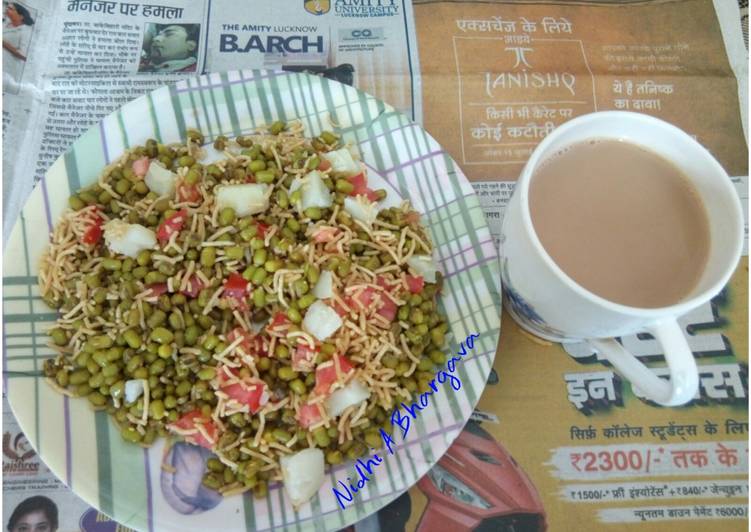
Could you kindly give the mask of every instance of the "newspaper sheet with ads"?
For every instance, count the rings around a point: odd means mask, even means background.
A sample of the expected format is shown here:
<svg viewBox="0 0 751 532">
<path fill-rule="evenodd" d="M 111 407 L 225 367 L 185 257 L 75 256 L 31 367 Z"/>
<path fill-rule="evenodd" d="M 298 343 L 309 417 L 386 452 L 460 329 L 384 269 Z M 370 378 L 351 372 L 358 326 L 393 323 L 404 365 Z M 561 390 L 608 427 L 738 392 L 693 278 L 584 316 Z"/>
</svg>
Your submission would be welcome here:
<svg viewBox="0 0 751 532">
<path fill-rule="evenodd" d="M 714 299 L 679 320 L 699 365 L 700 385 L 693 402 L 678 408 L 662 408 L 646 400 L 640 391 L 613 371 L 587 344 L 551 344 L 523 334 L 506 312 L 502 317 L 502 334 L 492 374 L 471 421 L 436 467 L 407 493 L 379 513 L 380 529 L 433 530 L 591 530 L 700 531 L 712 526 L 741 531 L 748 528 L 748 259 L 745 255 L 728 285 Z M 650 114 L 678 125 L 707 147 L 728 171 L 747 210 L 748 154 L 745 134 L 747 63 L 736 3 L 704 0 L 619 2 L 458 2 L 417 0 L 415 10 L 421 64 L 424 126 L 446 147 L 472 181 L 496 239 L 514 183 L 534 147 L 564 121 L 592 111 L 620 109 Z M 647 333 L 619 339 L 637 357 L 663 375 L 666 362 L 659 344 Z"/>
<path fill-rule="evenodd" d="M 706 0 L 629 2 L 450 2 L 416 0 L 415 9 L 421 64 L 424 127 L 452 154 L 476 187 L 493 234 L 498 235 L 504 209 L 516 179 L 533 149 L 556 126 L 579 115 L 604 110 L 625 110 L 650 114 L 681 127 L 711 151 L 732 178 L 745 209 L 747 205 L 748 175 L 747 125 L 748 61 L 738 22 L 739 15 L 736 3 Z"/>
</svg>

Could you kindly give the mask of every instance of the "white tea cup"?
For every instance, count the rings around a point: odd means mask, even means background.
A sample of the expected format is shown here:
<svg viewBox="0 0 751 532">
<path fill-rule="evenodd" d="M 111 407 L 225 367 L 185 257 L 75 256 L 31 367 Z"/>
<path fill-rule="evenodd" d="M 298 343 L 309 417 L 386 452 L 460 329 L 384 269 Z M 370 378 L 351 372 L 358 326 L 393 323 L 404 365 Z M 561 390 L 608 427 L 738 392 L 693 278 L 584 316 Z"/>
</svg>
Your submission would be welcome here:
<svg viewBox="0 0 751 532">
<path fill-rule="evenodd" d="M 580 116 L 558 127 L 537 146 L 522 172 L 506 210 L 501 231 L 501 266 L 505 309 L 522 328 L 539 337 L 556 342 L 584 341 L 603 356 L 648 399 L 665 406 L 684 405 L 695 396 L 698 386 L 697 366 L 677 318 L 708 301 L 725 286 L 739 261 L 744 235 L 741 203 L 726 172 L 710 153 L 690 136 L 676 127 L 651 116 L 631 112 L 607 111 Z M 636 308 L 613 302 L 591 292 L 575 282 L 554 261 L 544 248 L 533 226 L 529 202 L 530 183 L 538 167 L 550 157 L 573 144 L 595 139 L 622 140 L 648 149 L 675 165 L 690 181 L 702 199 L 708 218 L 710 242 L 708 260 L 699 280 L 691 292 L 675 304 L 658 308 Z M 615 338 L 643 331 L 651 333 L 662 347 L 669 370 L 669 381 L 660 378 L 620 344 Z"/>
</svg>

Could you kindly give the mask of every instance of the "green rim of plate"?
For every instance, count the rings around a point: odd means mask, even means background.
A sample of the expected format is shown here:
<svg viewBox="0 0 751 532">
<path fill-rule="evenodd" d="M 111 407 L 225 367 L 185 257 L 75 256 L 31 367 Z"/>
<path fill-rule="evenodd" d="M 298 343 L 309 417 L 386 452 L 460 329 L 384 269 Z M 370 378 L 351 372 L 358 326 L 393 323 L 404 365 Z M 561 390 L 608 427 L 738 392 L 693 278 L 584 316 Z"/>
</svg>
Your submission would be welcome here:
<svg viewBox="0 0 751 532">
<path fill-rule="evenodd" d="M 392 107 L 358 90 L 324 78 L 305 74 L 261 71 L 235 71 L 198 77 L 158 89 L 123 106 L 83 134 L 64 155 L 57 160 L 31 194 L 7 243 L 4 261 L 4 379 L 10 404 L 25 434 L 49 468 L 79 496 L 123 525 L 142 530 L 208 530 L 220 523 L 225 530 L 328 530 L 346 527 L 385 506 L 420 479 L 439 460 L 469 418 L 491 371 L 500 332 L 500 274 L 496 250 L 477 197 L 459 167 L 428 133 Z M 166 143 L 184 139 L 186 128 L 198 127 L 209 141 L 220 134 L 235 136 L 277 119 L 301 119 L 309 136 L 331 129 L 358 147 L 369 170 L 385 179 L 399 196 L 410 199 L 429 228 L 445 283 L 440 302 L 455 340 L 479 333 L 474 350 L 455 365 L 463 386 L 456 392 L 444 384 L 413 423 L 412 430 L 391 455 L 378 451 L 385 461 L 348 507 L 341 511 L 330 488 L 356 474 L 351 463 L 331 470 L 320 492 L 296 512 L 280 485 L 271 485 L 268 498 L 256 501 L 249 495 L 228 497 L 212 509 L 187 515 L 177 512 L 164 498 L 161 486 L 163 440 L 148 450 L 125 442 L 105 412 L 94 412 L 84 399 L 69 399 L 53 391 L 40 376 L 44 359 L 54 356 L 45 333 L 57 316 L 40 298 L 37 283 L 37 265 L 54 222 L 65 208 L 70 192 L 95 181 L 103 167 L 129 147 L 152 137 Z M 448 354 L 460 349 L 452 339 Z"/>
</svg>

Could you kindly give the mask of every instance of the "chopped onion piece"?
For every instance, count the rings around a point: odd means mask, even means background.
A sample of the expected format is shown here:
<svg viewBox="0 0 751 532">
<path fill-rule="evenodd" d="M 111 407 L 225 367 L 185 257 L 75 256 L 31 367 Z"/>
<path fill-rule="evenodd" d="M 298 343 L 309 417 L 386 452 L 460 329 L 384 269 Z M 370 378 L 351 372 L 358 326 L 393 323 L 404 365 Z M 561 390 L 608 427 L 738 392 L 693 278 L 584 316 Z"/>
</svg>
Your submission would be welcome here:
<svg viewBox="0 0 751 532">
<path fill-rule="evenodd" d="M 138 224 L 129 224 L 119 219 L 112 219 L 104 225 L 104 234 L 105 240 L 110 250 L 115 253 L 119 253 L 132 258 L 136 257 L 140 251 L 153 248 L 157 242 L 155 233 L 151 230 Z"/>
<path fill-rule="evenodd" d="M 134 403 L 143 393 L 144 389 L 144 379 L 133 379 L 131 380 L 126 380 L 124 390 L 125 403 L 128 404 Z"/>
<path fill-rule="evenodd" d="M 341 174 L 348 176 L 355 175 L 361 172 L 362 170 L 359 163 L 355 161 L 350 151 L 347 147 L 321 154 L 323 158 L 330 162 L 332 173 Z"/>
<path fill-rule="evenodd" d="M 311 207 L 327 208 L 333 205 L 332 195 L 324 183 L 320 173 L 314 170 L 305 175 L 303 178 L 296 178 L 290 186 L 290 193 L 300 189 L 301 191 L 301 200 L 300 207 L 302 211 Z"/>
<path fill-rule="evenodd" d="M 284 486 L 295 508 L 300 506 L 316 494 L 324 481 L 324 455 L 320 448 L 307 448 L 294 454 L 282 456 L 280 460 Z"/>
<path fill-rule="evenodd" d="M 217 204 L 220 209 L 227 207 L 233 208 L 237 216 L 246 216 L 259 213 L 265 211 L 269 205 L 269 192 L 270 188 L 267 184 L 250 183 L 246 184 L 226 185 L 216 187 L 216 198 Z"/>
<path fill-rule="evenodd" d="M 344 387 L 335 391 L 327 398 L 325 403 L 326 411 L 331 418 L 335 417 L 340 415 L 343 411 L 351 406 L 360 404 L 363 401 L 368 399 L 370 395 L 370 390 L 358 380 L 354 379 Z"/>
<path fill-rule="evenodd" d="M 146 184 L 150 190 L 161 196 L 167 196 L 171 197 L 175 194 L 177 175 L 164 167 L 159 161 L 151 161 L 144 179 Z"/>
<path fill-rule="evenodd" d="M 346 197 L 344 200 L 344 208 L 346 212 L 356 219 L 362 222 L 368 226 L 372 225 L 376 218 L 378 213 L 378 208 L 376 202 L 371 202 L 364 196 L 358 196 L 356 197 Z"/>
<path fill-rule="evenodd" d="M 333 272 L 324 269 L 320 274 L 317 282 L 313 289 L 313 294 L 319 299 L 325 299 L 333 297 Z"/>
<path fill-rule="evenodd" d="M 427 283 L 436 283 L 436 274 L 439 270 L 435 262 L 431 256 L 427 255 L 412 255 L 407 261 L 407 263 L 417 274 L 422 276 Z"/>
<path fill-rule="evenodd" d="M 307 310 L 303 323 L 304 329 L 314 336 L 318 341 L 324 341 L 339 329 L 343 323 L 340 317 L 335 310 L 321 301 L 316 301 Z"/>
</svg>

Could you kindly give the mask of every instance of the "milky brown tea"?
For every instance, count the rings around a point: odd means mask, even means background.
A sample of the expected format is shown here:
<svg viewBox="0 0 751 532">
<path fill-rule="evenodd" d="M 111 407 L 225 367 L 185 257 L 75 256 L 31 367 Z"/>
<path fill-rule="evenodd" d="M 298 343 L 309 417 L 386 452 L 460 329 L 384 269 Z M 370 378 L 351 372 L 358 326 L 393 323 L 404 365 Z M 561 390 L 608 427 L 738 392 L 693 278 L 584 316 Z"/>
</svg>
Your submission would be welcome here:
<svg viewBox="0 0 751 532">
<path fill-rule="evenodd" d="M 681 301 L 697 284 L 707 261 L 709 250 L 709 230 L 707 214 L 698 193 L 684 173 L 657 154 L 628 142 L 608 139 L 597 139 L 571 145 L 544 162 L 531 178 L 529 202 L 533 227 L 547 253 L 566 274 L 586 289 L 608 300 L 633 307 L 650 308 L 667 306 Z"/>
</svg>

